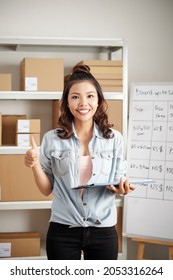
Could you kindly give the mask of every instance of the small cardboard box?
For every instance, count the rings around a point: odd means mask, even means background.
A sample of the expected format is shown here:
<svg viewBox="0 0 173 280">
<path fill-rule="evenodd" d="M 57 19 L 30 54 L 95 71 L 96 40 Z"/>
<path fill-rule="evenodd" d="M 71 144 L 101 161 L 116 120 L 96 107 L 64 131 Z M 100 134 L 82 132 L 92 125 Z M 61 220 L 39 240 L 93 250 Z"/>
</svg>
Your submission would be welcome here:
<svg viewBox="0 0 173 280">
<path fill-rule="evenodd" d="M 77 65 L 88 65 L 89 67 L 92 66 L 100 66 L 98 67 L 107 66 L 111 67 L 118 66 L 123 66 L 123 61 L 121 60 L 84 60 L 80 61 Z"/>
<path fill-rule="evenodd" d="M 40 135 L 38 132 L 37 134 L 31 133 L 29 134 L 25 133 L 21 134 L 23 133 L 19 133 L 17 134 L 16 135 L 16 145 L 22 147 L 27 147 L 31 146 L 31 136 L 33 136 L 38 147 L 40 144 Z"/>
<path fill-rule="evenodd" d="M 17 131 L 15 132 L 20 133 L 34 133 L 36 134 L 41 132 L 41 130 L 40 119 L 27 119 L 21 120 L 23 119 L 18 119 L 17 122 Z"/>
<path fill-rule="evenodd" d="M 0 91 L 10 91 L 12 90 L 11 81 L 11 74 L 0 74 Z"/>
<path fill-rule="evenodd" d="M 1 154 L 0 157 L 0 201 L 8 202 L 13 201 L 41 201 L 52 200 L 52 195 L 46 196 L 43 195 L 39 190 L 35 182 L 33 174 L 32 169 L 25 166 L 24 162 L 26 161 L 24 159 L 25 155 L 23 154 Z"/>
<path fill-rule="evenodd" d="M 26 119 L 26 115 L 2 115 L 2 145 L 16 145 L 16 132 L 17 120 L 20 119 Z"/>
<path fill-rule="evenodd" d="M 21 85 L 20 87 L 22 91 L 63 91 L 64 83 L 64 60 L 61 58 L 24 58 L 21 63 L 20 66 L 20 73 Z"/>
<path fill-rule="evenodd" d="M 121 132 L 122 134 L 123 130 L 123 113 L 122 115 L 123 109 L 123 104 L 121 100 L 106 100 L 106 101 L 108 105 L 108 120 L 110 124 L 113 124 L 113 128 Z"/>
<path fill-rule="evenodd" d="M 0 257 L 21 257 L 36 256 L 40 256 L 40 236 L 38 232 L 9 232 L 5 233 L 0 233 Z"/>
<path fill-rule="evenodd" d="M 0 147 L 2 144 L 2 114 L 0 112 Z"/>
<path fill-rule="evenodd" d="M 58 100 L 54 100 L 52 103 L 52 127 L 53 129 L 57 128 L 57 124 L 60 114 L 60 101 Z"/>
</svg>

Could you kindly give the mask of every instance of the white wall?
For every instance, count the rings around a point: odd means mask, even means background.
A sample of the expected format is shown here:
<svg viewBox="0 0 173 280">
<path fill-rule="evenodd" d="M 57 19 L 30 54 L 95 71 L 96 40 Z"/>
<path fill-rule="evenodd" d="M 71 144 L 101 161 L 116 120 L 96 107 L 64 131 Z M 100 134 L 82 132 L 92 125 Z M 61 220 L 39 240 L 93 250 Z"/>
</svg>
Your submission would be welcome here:
<svg viewBox="0 0 173 280">
<path fill-rule="evenodd" d="M 126 40 L 128 44 L 129 70 L 129 86 L 131 82 L 160 82 L 173 81 L 173 57 L 172 53 L 173 49 L 173 0 L 78 0 L 32 0 L 28 1 L 24 0 L 0 0 L 0 36 L 12 36 L 53 37 L 77 37 L 122 38 Z M 167 258 L 167 251 L 160 247 L 158 252 L 151 251 L 147 252 L 148 257 Z M 135 258 L 136 248 L 129 240 L 128 247 L 128 258 Z"/>
<path fill-rule="evenodd" d="M 24 0 L 0 0 L 0 36 L 16 36 L 73 37 L 93 37 L 122 38 L 127 40 L 129 52 L 129 85 L 132 81 L 136 82 L 159 81 L 173 81 L 173 57 L 172 53 L 173 47 L 173 34 L 172 30 L 173 22 L 173 0 L 77 0 L 32 0 L 28 1 Z"/>
</svg>

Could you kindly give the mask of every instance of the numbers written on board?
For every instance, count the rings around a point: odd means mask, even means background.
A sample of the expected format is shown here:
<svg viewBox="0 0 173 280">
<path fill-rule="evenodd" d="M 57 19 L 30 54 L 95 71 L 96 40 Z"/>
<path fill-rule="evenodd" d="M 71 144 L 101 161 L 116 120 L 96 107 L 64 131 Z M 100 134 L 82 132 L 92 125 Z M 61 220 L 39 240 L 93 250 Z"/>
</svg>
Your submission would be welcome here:
<svg viewBox="0 0 173 280">
<path fill-rule="evenodd" d="M 150 198 L 173 200 L 173 85 L 165 84 L 160 85 L 135 85 L 133 88 L 133 102 L 131 103 L 129 123 L 129 132 L 130 139 L 128 152 L 129 172 L 129 177 L 134 178 L 150 178 L 156 180 L 156 184 L 147 185 L 142 187 L 138 186 L 137 191 L 132 192 L 131 196 L 140 196 Z"/>
</svg>

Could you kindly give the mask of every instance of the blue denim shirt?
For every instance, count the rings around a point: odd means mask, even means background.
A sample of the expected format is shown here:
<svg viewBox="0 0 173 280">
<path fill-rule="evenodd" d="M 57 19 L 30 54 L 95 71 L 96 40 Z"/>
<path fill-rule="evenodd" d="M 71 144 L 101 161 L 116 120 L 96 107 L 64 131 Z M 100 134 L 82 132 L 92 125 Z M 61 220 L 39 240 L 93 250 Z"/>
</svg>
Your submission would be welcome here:
<svg viewBox="0 0 173 280">
<path fill-rule="evenodd" d="M 71 226 L 81 226 L 86 227 L 90 226 L 107 227 L 115 225 L 117 221 L 117 218 L 115 202 L 115 193 L 105 188 L 92 187 L 84 190 L 82 198 L 80 194 L 80 190 L 75 188 L 79 186 L 80 174 L 80 143 L 73 126 L 73 135 L 68 139 L 63 140 L 57 136 L 56 130 L 52 130 L 46 133 L 43 138 L 40 151 L 41 166 L 52 182 L 53 192 L 54 196 L 52 204 L 51 218 L 50 221 L 65 224 Z M 124 155 L 124 145 L 122 135 L 118 131 L 111 129 L 114 137 L 110 139 L 105 139 L 97 125 L 95 123 L 92 138 L 89 144 L 89 151 L 92 163 L 92 175 L 87 184 L 110 182 L 115 180 L 118 184 L 120 178 L 125 176 L 126 171 L 126 163 L 123 159 Z"/>
</svg>

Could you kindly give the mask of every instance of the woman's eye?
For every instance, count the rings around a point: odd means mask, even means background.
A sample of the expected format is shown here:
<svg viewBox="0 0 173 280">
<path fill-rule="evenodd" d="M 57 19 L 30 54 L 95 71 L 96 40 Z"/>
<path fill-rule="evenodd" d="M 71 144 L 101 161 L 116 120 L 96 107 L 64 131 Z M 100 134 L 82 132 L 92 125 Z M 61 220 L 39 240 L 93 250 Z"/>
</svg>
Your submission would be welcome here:
<svg viewBox="0 0 173 280">
<path fill-rule="evenodd" d="M 95 96 L 91 94 L 92 95 L 88 95 L 89 98 L 93 98 Z"/>
<path fill-rule="evenodd" d="M 77 99 L 79 97 L 77 96 L 72 96 L 72 99 Z"/>
</svg>

